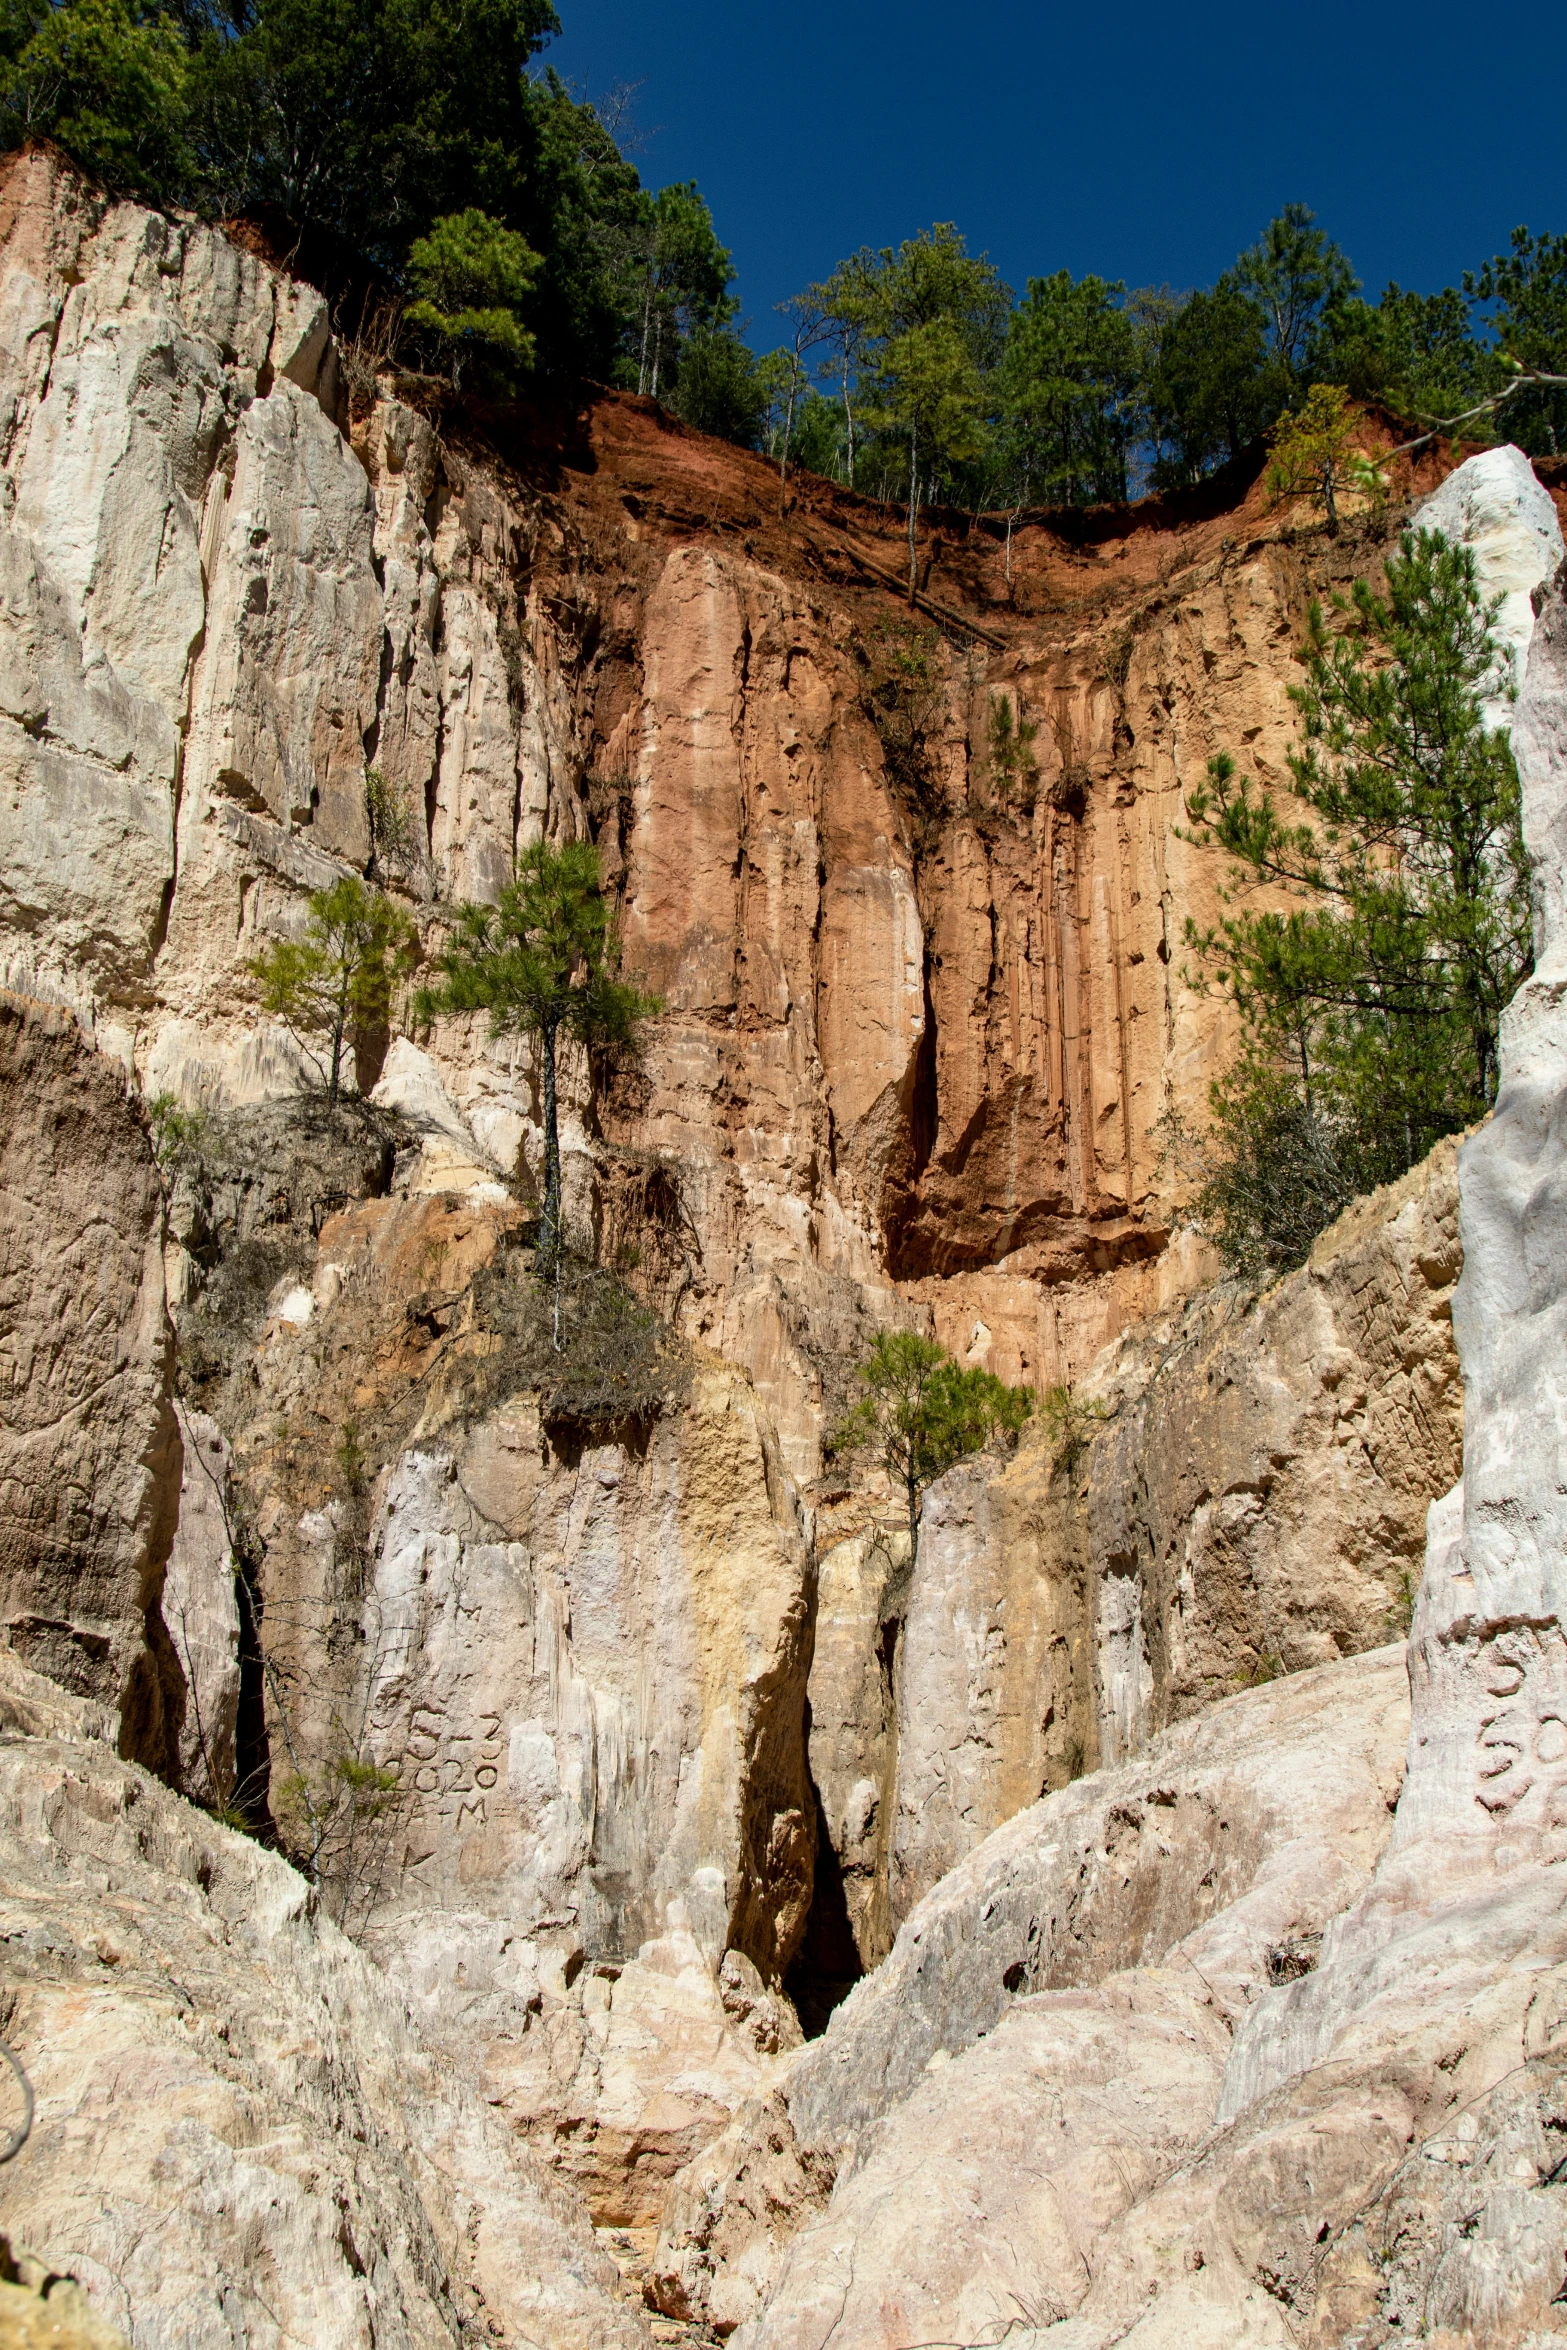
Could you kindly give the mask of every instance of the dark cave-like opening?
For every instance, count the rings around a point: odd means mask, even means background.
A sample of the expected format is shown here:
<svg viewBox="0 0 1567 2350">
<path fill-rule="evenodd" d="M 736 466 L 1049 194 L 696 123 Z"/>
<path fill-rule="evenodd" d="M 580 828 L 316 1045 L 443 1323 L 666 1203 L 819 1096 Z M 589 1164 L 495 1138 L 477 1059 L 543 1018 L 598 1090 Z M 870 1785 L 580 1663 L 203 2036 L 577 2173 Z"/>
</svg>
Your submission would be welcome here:
<svg viewBox="0 0 1567 2350">
<path fill-rule="evenodd" d="M 840 1863 L 832 1842 L 820 1793 L 812 1784 L 816 1807 L 817 1842 L 812 1897 L 803 1941 L 785 1973 L 784 1987 L 794 2005 L 807 2040 L 819 2037 L 826 2029 L 831 2016 L 864 1973 L 849 1916 Z"/>
</svg>

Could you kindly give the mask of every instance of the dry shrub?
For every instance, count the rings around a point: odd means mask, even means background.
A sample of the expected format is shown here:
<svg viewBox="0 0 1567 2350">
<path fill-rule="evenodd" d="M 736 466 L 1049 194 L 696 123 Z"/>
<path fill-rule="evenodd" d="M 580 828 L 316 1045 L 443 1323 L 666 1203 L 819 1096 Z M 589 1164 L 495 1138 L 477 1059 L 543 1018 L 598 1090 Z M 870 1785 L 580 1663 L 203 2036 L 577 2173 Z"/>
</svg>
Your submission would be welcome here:
<svg viewBox="0 0 1567 2350">
<path fill-rule="evenodd" d="M 590 1427 L 649 1421 L 680 1404 L 690 1389 L 691 1351 L 663 1318 L 611 1274 L 562 1252 L 556 1279 L 537 1279 L 530 1264 L 499 1271 L 483 1284 L 481 1311 L 485 1324 L 511 1342 L 503 1351 L 505 1375 L 512 1386 L 536 1388 L 544 1422 Z"/>
</svg>

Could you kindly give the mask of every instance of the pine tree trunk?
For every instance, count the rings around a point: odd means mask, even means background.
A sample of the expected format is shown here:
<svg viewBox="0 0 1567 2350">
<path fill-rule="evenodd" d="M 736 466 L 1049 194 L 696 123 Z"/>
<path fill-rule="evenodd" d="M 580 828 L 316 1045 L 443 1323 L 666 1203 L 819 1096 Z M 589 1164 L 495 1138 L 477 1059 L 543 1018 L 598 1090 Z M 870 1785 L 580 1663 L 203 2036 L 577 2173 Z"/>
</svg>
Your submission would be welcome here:
<svg viewBox="0 0 1567 2350">
<path fill-rule="evenodd" d="M 643 328 L 639 368 L 638 395 L 646 395 L 648 386 L 648 351 L 653 305 L 653 274 L 650 266 L 645 297 Z"/>
<path fill-rule="evenodd" d="M 335 1107 L 339 1101 L 342 1051 L 346 1023 L 348 987 L 346 972 L 335 1010 L 333 1030 L 328 1093 L 329 1105 Z"/>
<path fill-rule="evenodd" d="M 779 512 L 781 519 L 787 512 L 786 494 L 787 465 L 792 434 L 792 425 L 796 392 L 796 386 L 792 378 L 786 409 L 785 428 L 780 454 L 780 489 Z"/>
<path fill-rule="evenodd" d="M 542 1081 L 544 1128 L 544 1196 L 539 1248 L 539 1269 L 547 1272 L 554 1267 L 560 1250 L 561 1176 L 558 1124 L 556 1029 L 552 1022 L 541 1029 Z"/>
<path fill-rule="evenodd" d="M 918 478 L 917 473 L 918 445 L 916 428 L 911 426 L 910 465 L 908 504 L 909 584 L 908 593 L 910 608 L 915 606 L 917 582 L 917 541 L 916 530 Z"/>
</svg>

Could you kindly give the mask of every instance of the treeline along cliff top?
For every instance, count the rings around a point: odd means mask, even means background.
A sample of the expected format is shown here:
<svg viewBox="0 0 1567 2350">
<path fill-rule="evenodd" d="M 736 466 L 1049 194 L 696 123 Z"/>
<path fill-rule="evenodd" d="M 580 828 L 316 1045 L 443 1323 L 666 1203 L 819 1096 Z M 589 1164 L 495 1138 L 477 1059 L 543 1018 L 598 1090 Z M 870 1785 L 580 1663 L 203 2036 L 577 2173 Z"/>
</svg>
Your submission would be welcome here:
<svg viewBox="0 0 1567 2350">
<path fill-rule="evenodd" d="M 1238 454 L 1320 384 L 1381 404 L 1417 432 L 1462 419 L 1469 440 L 1501 437 L 1538 456 L 1567 446 L 1567 387 L 1538 380 L 1567 373 L 1567 236 L 1516 229 L 1507 254 L 1477 257 L 1459 287 L 1366 297 L 1349 260 L 1303 204 L 1289 204 L 1211 288 L 1136 287 L 1043 264 L 1020 298 L 952 224 L 938 223 L 894 248 L 861 248 L 785 305 L 777 347 L 758 357 L 737 299 L 732 261 L 695 182 L 648 190 L 618 143 L 622 102 L 587 103 L 545 61 L 560 22 L 548 0 L 10 0 L 0 15 L 0 136 L 51 137 L 114 190 L 217 217 L 261 214 L 338 301 L 338 330 L 495 395 L 534 381 L 594 380 L 655 395 L 692 424 L 912 509 L 933 498 L 988 511 L 1112 500 L 1194 481 Z"/>
</svg>

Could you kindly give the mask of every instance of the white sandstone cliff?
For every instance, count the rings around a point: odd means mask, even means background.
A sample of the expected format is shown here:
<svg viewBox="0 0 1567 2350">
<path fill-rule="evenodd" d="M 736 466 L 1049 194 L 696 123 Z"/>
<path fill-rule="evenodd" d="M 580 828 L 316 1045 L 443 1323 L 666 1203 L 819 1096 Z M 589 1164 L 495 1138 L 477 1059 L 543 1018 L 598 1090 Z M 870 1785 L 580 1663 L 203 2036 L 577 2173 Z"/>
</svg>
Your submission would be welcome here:
<svg viewBox="0 0 1567 2350">
<path fill-rule="evenodd" d="M 200 2350 L 241 2340 L 273 2350 L 360 2350 L 369 2340 L 435 2350 L 468 2338 L 537 2345 L 539 2350 L 633 2350 L 648 2339 L 579 2208 L 454 2070 L 430 2051 L 384 1978 L 326 1920 L 312 1891 L 282 1859 L 205 1817 L 107 1748 L 103 1710 L 68 1697 L 0 1652 L 0 1928 L 6 1944 L 4 2033 L 29 2072 L 37 2102 L 31 2139 L 0 2177 L 0 2221 L 12 2243 L 85 2286 L 94 2310 L 144 2350 Z"/>
</svg>

